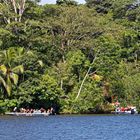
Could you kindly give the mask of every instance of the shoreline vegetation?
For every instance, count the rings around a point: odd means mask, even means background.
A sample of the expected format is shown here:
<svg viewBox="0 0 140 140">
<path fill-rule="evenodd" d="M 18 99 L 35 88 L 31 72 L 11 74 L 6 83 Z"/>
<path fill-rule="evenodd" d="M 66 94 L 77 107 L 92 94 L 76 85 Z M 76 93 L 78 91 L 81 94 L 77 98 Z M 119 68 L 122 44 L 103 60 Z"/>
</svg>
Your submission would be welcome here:
<svg viewBox="0 0 140 140">
<path fill-rule="evenodd" d="M 0 113 L 12 112 L 14 108 L 37 109 L 43 108 L 47 110 L 52 107 L 55 109 L 56 114 L 66 114 L 109 113 L 117 108 L 112 104 L 119 102 L 121 107 L 125 110 L 127 107 L 134 106 L 140 113 L 140 3 L 136 0 L 119 0 L 115 1 L 105 0 L 86 0 L 86 4 L 79 4 L 72 0 L 57 0 L 55 4 L 40 5 L 39 1 L 33 0 L 0 0 Z"/>
<path fill-rule="evenodd" d="M 79 114 L 84 115 L 85 114 L 89 115 L 104 114 L 139 114 L 139 113 L 136 108 L 136 107 L 131 106 L 125 107 L 121 107 L 119 102 L 118 102 L 111 104 L 111 108 L 106 108 L 106 111 L 105 109 L 99 110 L 91 110 L 79 113 L 75 112 L 57 112 L 56 114 L 56 110 L 52 107 L 48 108 L 47 110 L 43 108 L 38 109 L 34 109 L 30 108 L 32 109 L 27 108 L 29 109 L 21 108 L 19 109 L 16 107 L 15 106 L 12 112 L 6 112 L 0 113 L 0 115 L 10 115 L 23 116 L 21 115 L 26 116 L 31 116 L 42 115 L 46 116 L 53 115 L 81 115 Z"/>
</svg>

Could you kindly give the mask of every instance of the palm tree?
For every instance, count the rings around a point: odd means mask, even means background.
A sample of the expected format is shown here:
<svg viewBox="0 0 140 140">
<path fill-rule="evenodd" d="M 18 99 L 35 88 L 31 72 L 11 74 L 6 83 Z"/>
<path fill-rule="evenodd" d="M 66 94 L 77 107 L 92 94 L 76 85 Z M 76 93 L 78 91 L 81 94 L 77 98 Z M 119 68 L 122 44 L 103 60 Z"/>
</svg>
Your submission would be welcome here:
<svg viewBox="0 0 140 140">
<path fill-rule="evenodd" d="M 7 50 L 0 51 L 0 87 L 2 87 L 2 88 L 7 94 L 9 96 L 11 95 L 12 87 L 13 85 L 17 85 L 19 80 L 19 74 L 22 74 L 24 72 L 24 68 L 22 64 L 21 66 L 20 63 L 17 67 L 15 63 L 15 59 L 17 63 L 17 60 L 21 59 L 27 55 L 33 56 L 35 55 L 31 52 L 33 51 L 25 51 L 25 49 L 20 47 L 12 47 Z M 43 67 L 43 62 L 40 60 L 38 60 L 39 65 L 42 67 Z"/>
<path fill-rule="evenodd" d="M 5 65 L 1 65 L 0 68 L 0 85 L 3 86 L 4 90 L 6 91 L 9 96 L 10 96 L 12 88 L 12 84 L 17 85 L 19 78 L 18 74 L 21 73 L 23 73 L 23 66 L 21 65 L 15 67 L 11 69 L 7 68 Z"/>
<path fill-rule="evenodd" d="M 9 48 L 8 50 L 0 51 L 0 65 L 1 63 L 0 68 L 0 85 L 6 93 L 10 96 L 12 89 L 13 84 L 16 85 L 17 85 L 19 78 L 19 74 L 24 72 L 24 70 L 23 65 L 14 66 L 13 61 L 13 60 L 19 58 L 17 57 L 21 57 L 24 53 L 24 49 L 22 48 Z"/>
</svg>

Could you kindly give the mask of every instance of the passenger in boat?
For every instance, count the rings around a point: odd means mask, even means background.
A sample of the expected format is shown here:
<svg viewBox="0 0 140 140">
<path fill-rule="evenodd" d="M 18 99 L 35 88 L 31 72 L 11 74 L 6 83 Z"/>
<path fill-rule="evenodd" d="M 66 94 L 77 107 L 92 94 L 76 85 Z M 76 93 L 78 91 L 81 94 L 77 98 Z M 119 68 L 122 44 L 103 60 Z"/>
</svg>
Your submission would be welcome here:
<svg viewBox="0 0 140 140">
<path fill-rule="evenodd" d="M 118 106 L 116 109 L 116 112 L 119 112 L 120 110 L 120 108 Z"/>
<path fill-rule="evenodd" d="M 52 106 L 50 110 L 51 112 L 50 113 L 51 115 L 55 115 L 56 113 L 55 114 L 55 110 Z"/>
<path fill-rule="evenodd" d="M 117 100 L 114 105 L 115 105 L 115 109 L 116 107 L 115 112 L 119 112 L 121 110 L 120 105 L 121 104 L 117 101 L 119 100 Z"/>
<path fill-rule="evenodd" d="M 40 109 L 41 113 L 45 113 L 47 111 L 43 108 Z"/>
<path fill-rule="evenodd" d="M 30 113 L 30 109 L 26 109 L 26 113 Z"/>
<path fill-rule="evenodd" d="M 131 110 L 131 114 L 135 114 L 135 112 L 133 108 Z"/>
<path fill-rule="evenodd" d="M 47 111 L 47 114 L 51 114 L 51 110 L 49 108 Z"/>
<path fill-rule="evenodd" d="M 136 107 L 131 107 L 131 114 L 137 114 L 137 110 Z"/>
<path fill-rule="evenodd" d="M 30 109 L 30 112 L 33 113 L 34 113 L 34 109 Z"/>
<path fill-rule="evenodd" d="M 124 109 L 125 113 L 128 109 L 126 106 Z"/>
<path fill-rule="evenodd" d="M 21 113 L 25 113 L 26 111 L 26 109 L 22 108 L 20 110 Z"/>
<path fill-rule="evenodd" d="M 124 112 L 125 110 L 125 108 L 123 107 L 121 107 L 121 111 Z"/>
<path fill-rule="evenodd" d="M 17 107 L 14 107 L 13 112 L 17 112 Z"/>
</svg>

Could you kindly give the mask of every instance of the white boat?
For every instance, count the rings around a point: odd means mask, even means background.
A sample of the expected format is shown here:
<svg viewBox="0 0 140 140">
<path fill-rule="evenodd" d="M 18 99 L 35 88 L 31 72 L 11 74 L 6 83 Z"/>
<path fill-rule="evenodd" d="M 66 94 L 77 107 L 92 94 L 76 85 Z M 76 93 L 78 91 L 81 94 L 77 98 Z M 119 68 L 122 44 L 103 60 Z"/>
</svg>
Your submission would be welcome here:
<svg viewBox="0 0 140 140">
<path fill-rule="evenodd" d="M 110 113 L 115 114 L 138 114 L 138 112 L 131 113 L 133 112 L 129 111 L 113 111 Z"/>
<path fill-rule="evenodd" d="M 138 114 L 138 110 L 137 112 L 136 107 L 135 107 L 131 108 L 131 109 L 127 111 L 126 110 L 124 111 L 119 110 L 121 109 L 116 108 L 116 110 L 111 112 L 111 113 L 116 114 Z"/>
<path fill-rule="evenodd" d="M 19 116 L 49 116 L 51 114 L 47 113 L 27 113 L 13 112 L 8 112 L 4 114 L 6 114 L 6 115 Z"/>
</svg>

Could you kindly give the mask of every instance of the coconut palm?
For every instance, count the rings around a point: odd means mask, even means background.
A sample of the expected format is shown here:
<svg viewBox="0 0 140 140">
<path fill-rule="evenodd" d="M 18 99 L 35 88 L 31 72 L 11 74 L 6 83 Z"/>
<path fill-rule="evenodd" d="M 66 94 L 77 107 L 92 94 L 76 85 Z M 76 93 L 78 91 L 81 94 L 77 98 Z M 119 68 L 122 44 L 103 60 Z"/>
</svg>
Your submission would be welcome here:
<svg viewBox="0 0 140 140">
<path fill-rule="evenodd" d="M 22 56 L 24 52 L 24 49 L 20 48 L 9 48 L 8 50 L 0 51 L 0 65 L 1 63 L 0 68 L 0 85 L 6 93 L 10 96 L 12 89 L 12 84 L 17 85 L 19 78 L 19 74 L 23 73 L 24 71 L 23 65 L 14 66 L 13 61 L 14 59 L 18 59 L 17 58 Z"/>
<path fill-rule="evenodd" d="M 5 89 L 3 90 L 7 92 L 6 93 L 10 96 L 12 88 L 13 83 L 15 85 L 17 85 L 19 79 L 19 75 L 17 74 L 23 73 L 24 70 L 22 65 L 17 66 L 11 69 L 7 68 L 5 65 L 1 65 L 0 68 L 0 85 Z"/>
<path fill-rule="evenodd" d="M 15 62 L 16 60 L 16 64 L 20 58 L 21 59 L 27 55 L 33 56 L 35 55 L 31 52 L 33 51 L 25 51 L 25 49 L 20 47 L 12 47 L 7 50 L 0 51 L 0 86 L 4 91 L 5 92 L 10 96 L 11 95 L 12 87 L 13 85 L 17 85 L 19 80 L 19 74 L 22 74 L 24 72 L 24 68 L 23 65 L 20 65 L 16 66 L 17 64 L 15 66 Z M 40 66 L 43 67 L 43 62 L 40 60 L 37 61 Z"/>
</svg>

